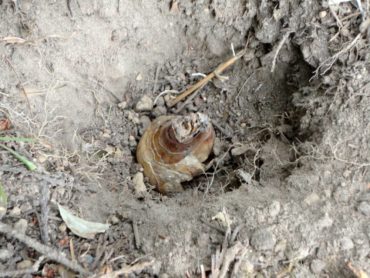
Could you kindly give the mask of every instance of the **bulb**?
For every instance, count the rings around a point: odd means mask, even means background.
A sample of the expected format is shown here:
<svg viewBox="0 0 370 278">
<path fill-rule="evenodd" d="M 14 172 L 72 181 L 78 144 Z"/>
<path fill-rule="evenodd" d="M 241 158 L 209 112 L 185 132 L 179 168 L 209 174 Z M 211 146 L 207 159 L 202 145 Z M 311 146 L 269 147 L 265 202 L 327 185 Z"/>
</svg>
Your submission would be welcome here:
<svg viewBox="0 0 370 278">
<path fill-rule="evenodd" d="M 215 132 L 209 119 L 205 114 L 199 113 L 192 113 L 186 116 L 162 116 L 154 120 L 145 131 L 138 145 L 137 152 L 137 159 L 144 169 L 144 175 L 148 178 L 150 183 L 156 187 L 158 191 L 164 194 L 184 191 L 181 182 L 189 181 L 196 176 L 202 174 L 205 170 L 203 162 L 208 158 L 213 146 L 215 136 Z"/>
</svg>

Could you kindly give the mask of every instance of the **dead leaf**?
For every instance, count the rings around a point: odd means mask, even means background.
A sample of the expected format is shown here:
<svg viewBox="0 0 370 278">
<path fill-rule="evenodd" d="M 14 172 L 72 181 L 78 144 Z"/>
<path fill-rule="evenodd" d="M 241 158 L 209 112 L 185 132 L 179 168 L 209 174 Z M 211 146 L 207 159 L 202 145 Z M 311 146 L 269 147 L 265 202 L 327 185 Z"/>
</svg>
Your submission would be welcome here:
<svg viewBox="0 0 370 278">
<path fill-rule="evenodd" d="M 109 224 L 106 224 L 88 221 L 78 217 L 74 215 L 68 210 L 62 206 L 58 204 L 58 207 L 60 214 L 66 225 L 73 233 L 81 237 L 89 239 L 93 239 L 96 233 L 103 233 L 109 228 Z"/>
<path fill-rule="evenodd" d="M 2 131 L 9 130 L 11 126 L 10 120 L 8 119 L 0 119 L 0 131 Z"/>
<path fill-rule="evenodd" d="M 9 37 L 4 37 L 0 40 L 6 43 L 7 44 L 23 44 L 27 42 L 28 41 L 22 38 L 11 36 L 7 36 Z"/>
</svg>

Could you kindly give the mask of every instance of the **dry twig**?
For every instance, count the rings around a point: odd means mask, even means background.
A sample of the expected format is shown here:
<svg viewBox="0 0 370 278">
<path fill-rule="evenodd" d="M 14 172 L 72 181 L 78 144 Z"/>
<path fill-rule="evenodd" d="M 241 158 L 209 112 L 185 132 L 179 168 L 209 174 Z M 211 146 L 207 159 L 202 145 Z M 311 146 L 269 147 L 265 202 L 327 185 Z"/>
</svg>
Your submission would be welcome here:
<svg viewBox="0 0 370 278">
<path fill-rule="evenodd" d="M 272 62 L 271 72 L 274 72 L 278 55 L 281 49 L 292 32 L 293 31 L 287 31 L 286 33 L 281 40 L 278 45 Z"/>
<path fill-rule="evenodd" d="M 140 237 L 138 229 L 137 221 L 135 220 L 132 221 L 132 222 L 134 237 L 135 241 L 135 245 L 137 249 L 140 249 L 141 245 Z"/>
<path fill-rule="evenodd" d="M 39 224 L 40 226 L 41 238 L 44 244 L 49 244 L 48 226 L 49 204 L 48 206 L 50 192 L 49 191 L 49 187 L 47 183 L 43 182 L 39 185 L 41 186 L 40 195 L 39 197 L 40 201 L 41 212 Z"/>
<path fill-rule="evenodd" d="M 169 102 L 169 107 L 172 107 L 196 91 L 202 87 L 215 77 L 216 77 L 222 74 L 222 72 L 232 65 L 238 60 L 245 54 L 245 49 L 243 49 L 234 56 L 225 62 L 219 65 L 215 70 L 183 92 L 178 96 L 174 99 Z"/>
<path fill-rule="evenodd" d="M 351 43 L 348 44 L 348 45 L 338 52 L 331 57 L 330 57 L 322 62 L 317 68 L 314 73 L 314 77 L 317 77 L 319 74 L 323 75 L 328 71 L 330 70 L 333 65 L 340 56 L 341 55 L 347 52 L 353 48 L 360 39 L 362 36 L 362 34 L 360 33 L 353 39 Z M 324 67 L 326 67 L 321 73 L 320 72 L 320 70 Z"/>
<path fill-rule="evenodd" d="M 40 265 L 45 258 L 44 256 L 41 256 L 33 265 L 31 268 L 24 269 L 11 271 L 7 271 L 1 272 L 0 270 L 0 277 L 13 277 L 22 276 L 28 274 L 32 274 L 39 271 Z"/>
<path fill-rule="evenodd" d="M 29 247 L 35 250 L 51 260 L 59 263 L 76 272 L 88 276 L 89 272 L 76 262 L 71 261 L 62 254 L 56 250 L 48 246 L 44 245 L 37 241 L 25 235 L 20 233 L 7 224 L 0 223 L 0 233 L 1 233 L 16 239 L 25 244 Z"/>
</svg>

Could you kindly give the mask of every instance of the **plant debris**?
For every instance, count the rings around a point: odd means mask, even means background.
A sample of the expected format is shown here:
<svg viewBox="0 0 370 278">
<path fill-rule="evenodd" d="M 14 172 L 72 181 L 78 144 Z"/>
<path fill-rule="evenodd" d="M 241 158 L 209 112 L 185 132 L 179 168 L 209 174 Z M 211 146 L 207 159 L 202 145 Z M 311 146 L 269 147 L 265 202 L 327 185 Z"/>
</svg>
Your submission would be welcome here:
<svg viewBox="0 0 370 278">
<path fill-rule="evenodd" d="M 58 208 L 61 216 L 67 226 L 72 232 L 78 236 L 89 239 L 93 239 L 97 233 L 103 233 L 108 229 L 109 229 L 110 224 L 106 224 L 88 221 L 78 217 L 74 215 L 68 210 L 62 206 L 58 204 Z"/>
</svg>

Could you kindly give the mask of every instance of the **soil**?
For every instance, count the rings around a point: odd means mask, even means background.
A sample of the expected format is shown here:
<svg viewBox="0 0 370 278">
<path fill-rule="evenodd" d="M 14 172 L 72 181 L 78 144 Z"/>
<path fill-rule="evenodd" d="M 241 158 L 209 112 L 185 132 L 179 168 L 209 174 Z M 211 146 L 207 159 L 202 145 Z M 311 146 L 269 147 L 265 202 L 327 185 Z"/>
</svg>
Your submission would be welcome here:
<svg viewBox="0 0 370 278">
<path fill-rule="evenodd" d="M 362 10 L 350 2 L 331 4 L 326 1 L 263 0 L 195 1 L 134 1 L 74 0 L 60 1 L 4 0 L 0 2 L 0 56 L 0 120 L 9 120 L 12 126 L 0 130 L 0 135 L 33 138 L 34 142 L 10 142 L 4 143 L 34 162 L 38 168 L 32 172 L 7 152 L 0 150 L 0 180 L 8 196 L 7 212 L 0 220 L 74 260 L 93 273 L 111 273 L 124 267 L 150 262 L 148 267 L 132 272 L 129 277 L 268 277 L 355 277 L 347 263 L 370 274 L 370 84 L 369 19 L 370 7 L 363 3 Z M 145 180 L 147 191 L 138 195 L 132 178 L 142 169 L 135 157 L 137 143 L 151 120 L 161 115 L 172 114 L 184 115 L 190 112 L 201 112 L 208 115 L 216 129 L 217 143 L 210 158 L 214 162 L 205 174 L 185 184 L 185 192 L 166 196 L 160 194 Z M 47 257 L 31 274 L 21 269 L 31 267 L 41 254 L 9 235 L 0 237 L 0 274 L 13 270 L 25 277 L 60 277 L 65 270 L 61 264 Z M 182 110 L 167 107 L 164 96 L 156 97 L 166 90 L 183 91 L 244 47 L 247 53 L 219 78 L 212 79 Z M 61 204 L 83 219 L 110 224 L 110 228 L 92 239 L 81 238 L 66 228 L 55 203 Z M 217 273 L 213 263 L 225 264 L 231 255 L 231 262 L 227 276 Z M 144 111 L 135 105 L 145 97 L 157 102 Z M 240 246 L 242 251 L 232 255 L 230 250 Z"/>
</svg>

